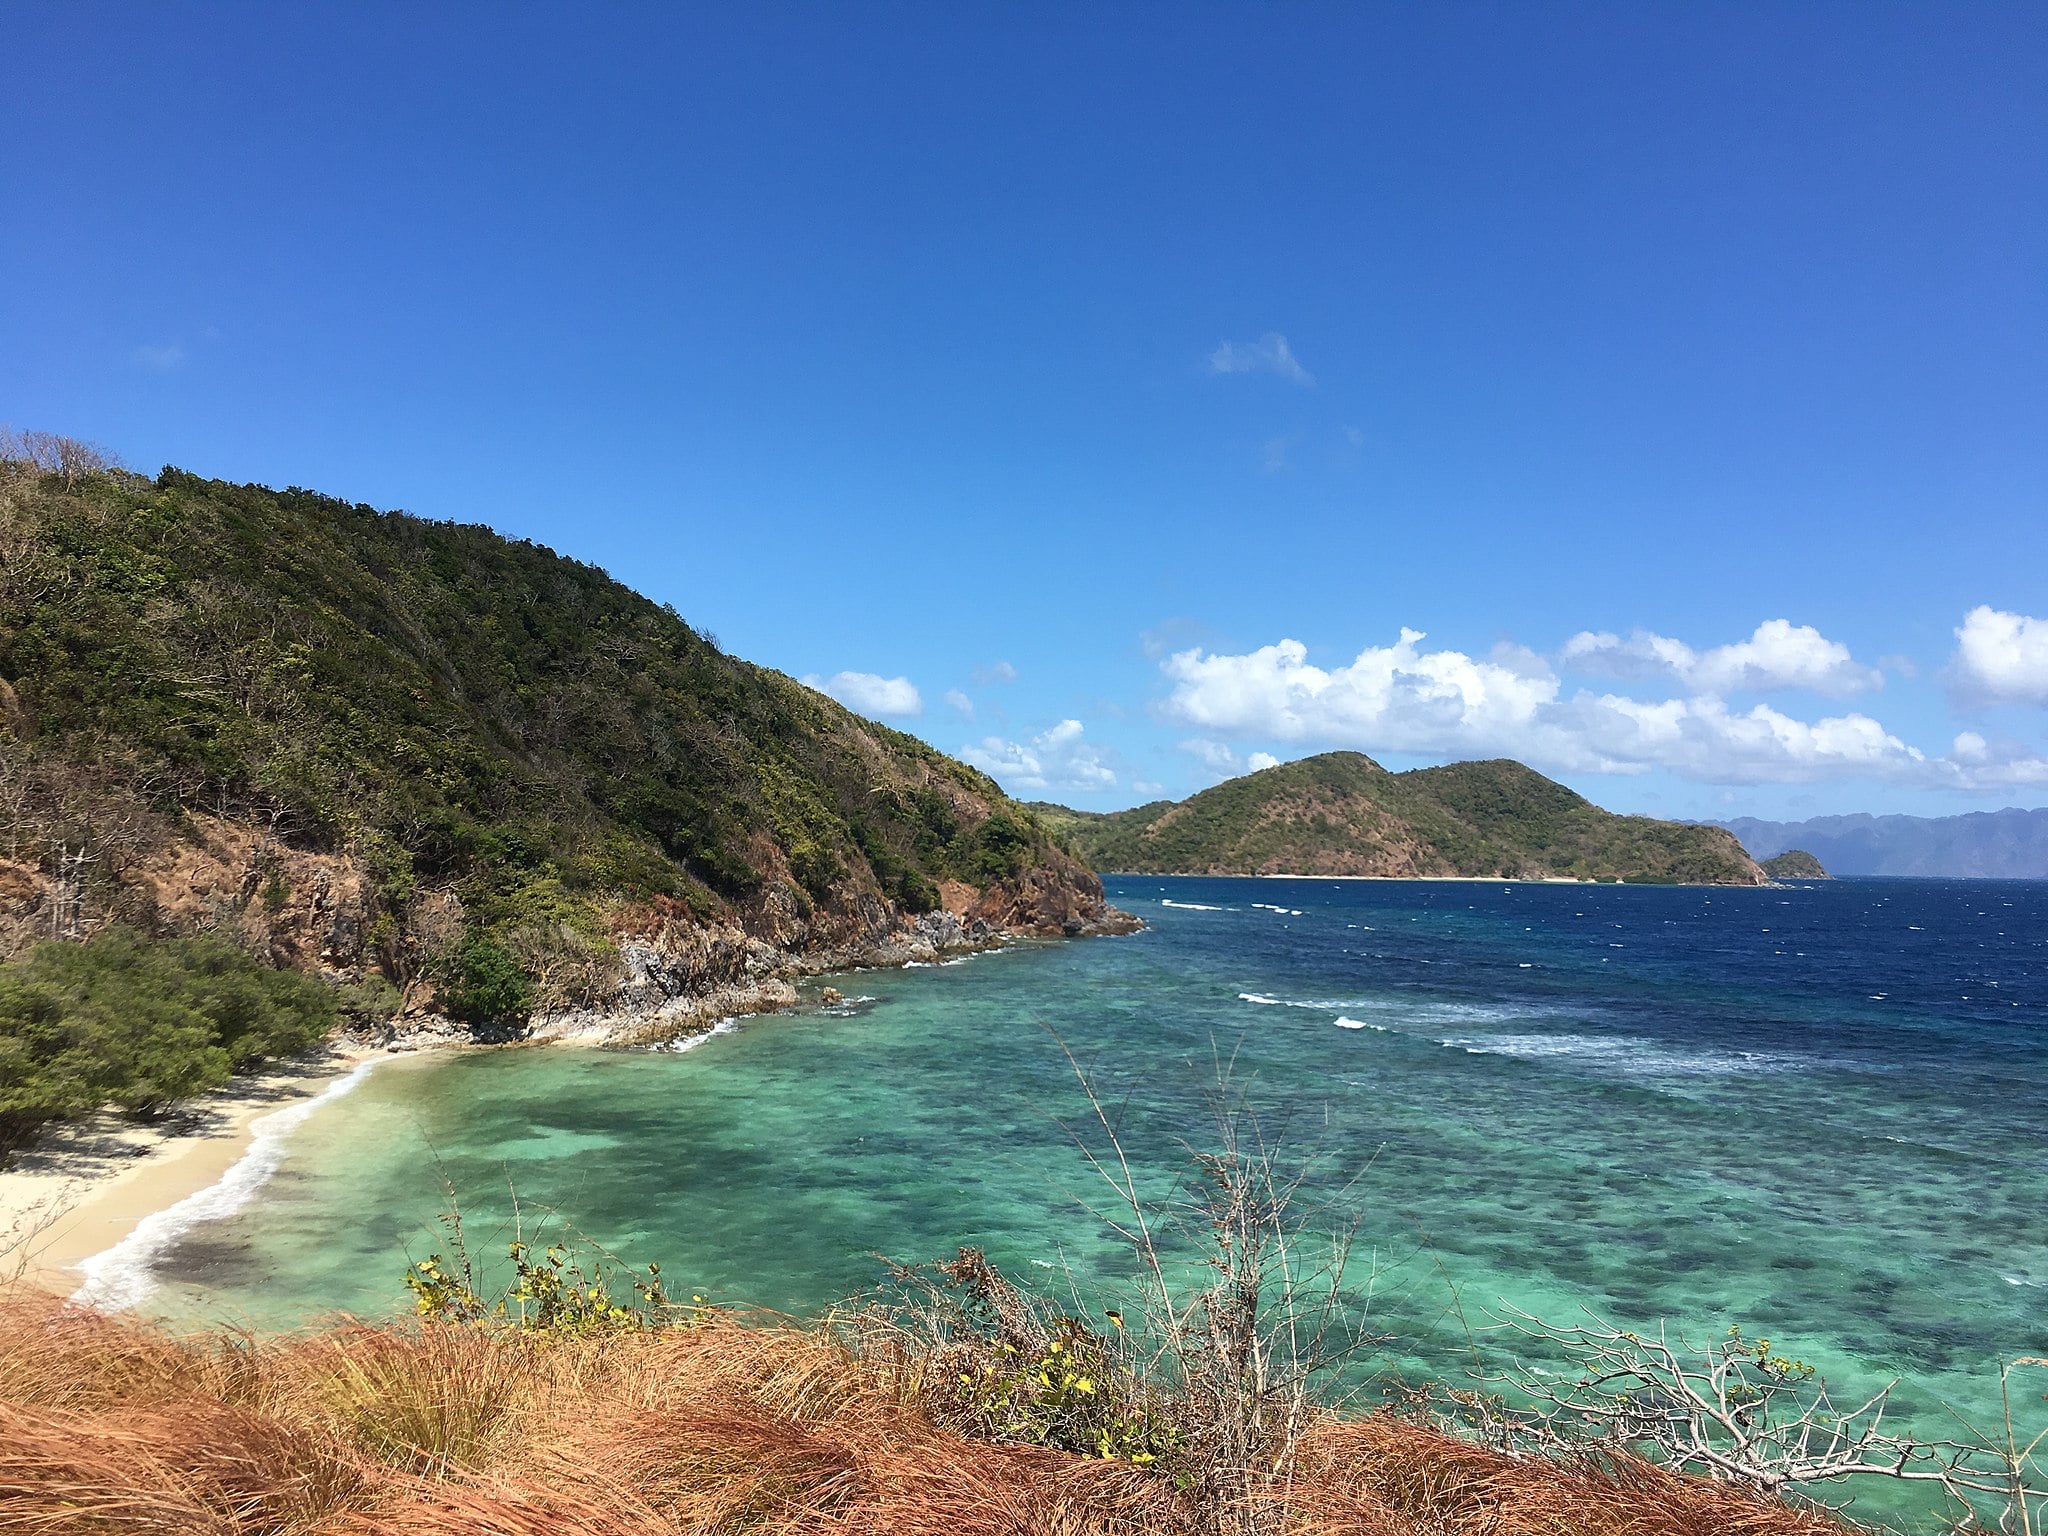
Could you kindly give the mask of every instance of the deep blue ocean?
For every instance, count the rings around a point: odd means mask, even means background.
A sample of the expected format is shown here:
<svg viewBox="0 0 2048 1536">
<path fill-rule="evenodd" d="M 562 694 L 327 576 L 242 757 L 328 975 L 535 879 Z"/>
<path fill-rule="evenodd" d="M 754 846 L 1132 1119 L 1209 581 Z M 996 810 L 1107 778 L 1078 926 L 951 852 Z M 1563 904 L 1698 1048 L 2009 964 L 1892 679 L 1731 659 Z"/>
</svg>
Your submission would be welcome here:
<svg viewBox="0 0 2048 1536">
<path fill-rule="evenodd" d="M 1676 1327 L 1705 1340 L 1738 1323 L 1853 1389 L 1900 1377 L 1901 1421 L 1931 1433 L 1991 1412 L 1999 1359 L 2048 1352 L 2048 882 L 1868 880 L 1767 889 L 1119 878 L 1110 895 L 1150 925 L 1132 938 L 1024 945 L 946 965 L 832 978 L 851 1003 L 750 1020 L 684 1053 L 521 1050 L 439 1057 L 381 1067 L 297 1131 L 275 1176 L 232 1216 L 193 1226 L 160 1266 L 156 1306 L 277 1321 L 400 1308 L 405 1258 L 429 1250 L 446 1183 L 465 1201 L 473 1236 L 497 1234 L 512 1188 L 630 1258 L 658 1258 L 678 1288 L 808 1313 L 875 1283 L 879 1259 L 933 1259 L 971 1242 L 1023 1277 L 1114 1282 L 1130 1257 L 1079 1204 L 1091 1177 L 1062 1122 L 1084 1129 L 1088 1111 L 1059 1043 L 1085 1063 L 1150 1188 L 1164 1193 L 1205 1138 L 1216 1057 L 1235 1055 L 1239 1085 L 1287 1150 L 1324 1149 L 1323 1188 L 1357 1175 L 1348 1198 L 1362 1221 L 1353 1289 L 1382 1340 L 1361 1367 L 1384 1378 L 1500 1369 L 1515 1347 L 1491 1322 L 1504 1302 L 1562 1321 L 1588 1309 L 1625 1328 Z"/>
</svg>

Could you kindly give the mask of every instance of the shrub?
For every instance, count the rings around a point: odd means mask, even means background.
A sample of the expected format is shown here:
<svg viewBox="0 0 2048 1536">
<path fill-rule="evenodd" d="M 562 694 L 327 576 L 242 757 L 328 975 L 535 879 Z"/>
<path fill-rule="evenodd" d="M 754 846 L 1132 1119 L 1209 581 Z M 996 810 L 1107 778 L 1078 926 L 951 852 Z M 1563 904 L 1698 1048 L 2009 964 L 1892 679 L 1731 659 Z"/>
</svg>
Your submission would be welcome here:
<svg viewBox="0 0 2048 1536">
<path fill-rule="evenodd" d="M 245 954 L 216 939 L 150 941 L 126 927 L 110 927 L 86 943 L 50 940 L 0 968 L 0 1151 L 19 1145 L 43 1125 L 110 1105 L 148 1116 L 223 1083 L 233 1071 L 316 1044 L 337 1021 L 336 999 L 323 984 L 297 974 L 269 970 Z"/>
<path fill-rule="evenodd" d="M 440 1000 L 448 1015 L 465 1024 L 525 1020 L 533 1006 L 533 987 L 515 959 L 502 945 L 487 936 L 473 935 L 463 941 L 445 963 Z"/>
</svg>

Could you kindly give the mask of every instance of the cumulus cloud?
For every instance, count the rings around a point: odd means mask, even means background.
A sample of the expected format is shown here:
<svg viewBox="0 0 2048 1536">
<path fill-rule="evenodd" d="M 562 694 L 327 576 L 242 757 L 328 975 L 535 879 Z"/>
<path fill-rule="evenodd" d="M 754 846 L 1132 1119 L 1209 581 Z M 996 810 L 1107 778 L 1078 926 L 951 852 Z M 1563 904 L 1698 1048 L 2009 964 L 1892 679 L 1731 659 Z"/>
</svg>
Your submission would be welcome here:
<svg viewBox="0 0 2048 1536">
<path fill-rule="evenodd" d="M 1731 692 L 1807 689 L 1833 698 L 1883 686 L 1882 672 L 1856 662 L 1846 645 L 1826 639 L 1813 627 L 1773 618 L 1760 624 L 1748 639 L 1699 652 L 1677 640 L 1639 629 L 1625 639 L 1610 632 L 1581 632 L 1565 642 L 1559 661 L 1569 669 L 1618 677 L 1673 676 L 1693 692 L 1721 696 Z"/>
<path fill-rule="evenodd" d="M 886 678 L 873 673 L 842 671 L 826 679 L 813 674 L 801 678 L 804 685 L 829 695 L 860 714 L 887 717 L 908 717 L 922 714 L 923 702 L 918 690 L 906 677 Z"/>
<path fill-rule="evenodd" d="M 2048 620 L 1981 605 L 1971 611 L 1954 631 L 1958 644 L 1950 667 L 1950 682 L 1960 702 L 1971 704 L 2048 704 Z"/>
<path fill-rule="evenodd" d="M 999 660 L 991 664 L 977 667 L 972 672 L 972 679 L 977 685 L 986 686 L 1014 682 L 1019 676 L 1017 668 L 1007 660 Z"/>
<path fill-rule="evenodd" d="M 1382 750 L 1430 751 L 1448 733 L 1476 740 L 1506 739 L 1524 729 L 1538 706 L 1555 700 L 1557 679 L 1474 659 L 1452 650 L 1420 651 L 1424 633 L 1403 627 L 1396 645 L 1364 649 L 1349 665 L 1327 670 L 1308 663 L 1306 646 L 1290 638 L 1242 655 L 1206 654 L 1199 648 L 1173 654 L 1161 665 L 1175 685 L 1165 708 L 1174 718 L 1231 734 L 1295 741 L 1375 739 Z"/>
<path fill-rule="evenodd" d="M 1118 779 L 1095 746 L 1083 740 L 1084 728 L 1079 720 L 1067 719 L 1022 743 L 991 735 L 958 751 L 958 756 L 993 776 L 1009 791 L 1036 791 L 1091 792 L 1115 788 Z"/>
<path fill-rule="evenodd" d="M 1278 332 L 1268 332 L 1254 342 L 1244 343 L 1223 342 L 1209 356 L 1209 368 L 1213 374 L 1238 374 L 1257 373 L 1270 374 L 1305 387 L 1312 386 L 1315 380 L 1295 356 L 1286 337 Z"/>
<path fill-rule="evenodd" d="M 2048 786 L 2048 761 L 2012 741 L 1991 742 L 1977 732 L 1965 731 L 1955 738 L 1950 754 L 1967 786 L 1975 788 L 2008 788 Z"/>
<path fill-rule="evenodd" d="M 1278 766 L 1280 759 L 1270 753 L 1259 751 L 1241 754 L 1225 743 L 1207 738 L 1194 738 L 1177 743 L 1180 749 L 1193 755 L 1219 780 Z"/>
<path fill-rule="evenodd" d="M 945 703 L 966 718 L 973 719 L 975 712 L 975 707 L 972 700 L 963 692 L 957 689 L 949 690 L 942 696 Z"/>
<path fill-rule="evenodd" d="M 1554 771 L 1636 774 L 1662 768 L 1712 783 L 1801 782 L 1863 775 L 1932 786 L 1987 788 L 2025 782 L 2043 760 L 2020 753 L 1932 758 L 1859 712 L 1805 721 L 1762 704 L 1740 711 L 1710 693 L 1648 701 L 1583 688 L 1568 694 L 1559 675 L 1532 652 L 1507 647 L 1482 660 L 1451 649 L 1423 649 L 1424 633 L 1403 627 L 1394 645 L 1366 648 L 1346 665 L 1326 668 L 1310 663 L 1305 645 L 1289 639 L 1238 656 L 1182 650 L 1161 663 L 1173 687 L 1163 707 L 1166 715 L 1203 729 L 1210 738 L 1265 739 L 1442 757 L 1511 756 Z M 1753 662 L 1736 660 L 1697 671 L 1701 677 L 1726 678 Z"/>
</svg>

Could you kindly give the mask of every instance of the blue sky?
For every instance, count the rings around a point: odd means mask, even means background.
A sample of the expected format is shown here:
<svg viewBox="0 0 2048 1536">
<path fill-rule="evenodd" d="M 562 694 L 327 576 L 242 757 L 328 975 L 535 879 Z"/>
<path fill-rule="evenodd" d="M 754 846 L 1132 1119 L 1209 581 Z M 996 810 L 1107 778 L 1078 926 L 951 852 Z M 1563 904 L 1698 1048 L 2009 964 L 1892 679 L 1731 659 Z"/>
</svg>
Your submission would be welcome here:
<svg viewBox="0 0 2048 1536">
<path fill-rule="evenodd" d="M 0 118 L 0 421 L 101 440 L 133 463 L 287 485 L 494 527 L 600 564 L 754 659 L 808 679 L 994 771 L 1014 792 L 1103 808 L 1191 790 L 1269 760 L 1347 745 L 1396 765 L 1518 755 L 1613 808 L 1695 816 L 2048 805 L 2048 9 L 2035 4 L 1037 6 L 427 7 L 12 4 Z"/>
</svg>

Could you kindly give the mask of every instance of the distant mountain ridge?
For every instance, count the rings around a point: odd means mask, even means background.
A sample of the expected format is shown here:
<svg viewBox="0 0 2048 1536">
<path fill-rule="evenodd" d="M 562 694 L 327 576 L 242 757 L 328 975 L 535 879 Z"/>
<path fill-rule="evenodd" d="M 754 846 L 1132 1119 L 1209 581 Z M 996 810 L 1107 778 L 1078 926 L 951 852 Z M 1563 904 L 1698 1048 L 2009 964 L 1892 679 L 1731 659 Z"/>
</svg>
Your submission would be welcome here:
<svg viewBox="0 0 2048 1536">
<path fill-rule="evenodd" d="M 1752 857 L 1762 860 L 1796 847 L 1813 853 L 1833 876 L 1883 875 L 1937 877 L 2048 878 L 2048 809 L 2007 809 L 1936 818 L 1861 814 L 1819 817 L 1797 822 L 1775 822 L 1746 817 L 1712 824 L 1730 829 Z"/>
<path fill-rule="evenodd" d="M 1651 883 L 1765 884 L 1766 877 L 1733 836 L 1718 828 L 1611 814 L 1523 764 L 1501 758 L 1393 773 L 1357 752 L 1331 752 L 1290 762 L 1227 781 L 1177 803 L 1162 801 L 1106 815 L 1041 804 L 1030 807 L 1098 871 L 1227 875 L 1314 875 L 1393 878 L 1464 877 L 1531 879 L 1568 878 Z"/>
</svg>

